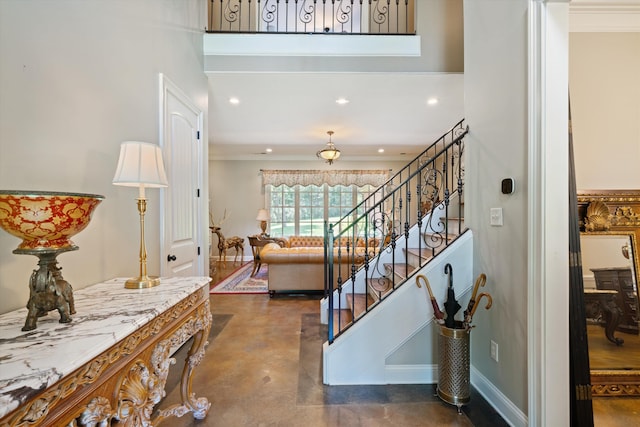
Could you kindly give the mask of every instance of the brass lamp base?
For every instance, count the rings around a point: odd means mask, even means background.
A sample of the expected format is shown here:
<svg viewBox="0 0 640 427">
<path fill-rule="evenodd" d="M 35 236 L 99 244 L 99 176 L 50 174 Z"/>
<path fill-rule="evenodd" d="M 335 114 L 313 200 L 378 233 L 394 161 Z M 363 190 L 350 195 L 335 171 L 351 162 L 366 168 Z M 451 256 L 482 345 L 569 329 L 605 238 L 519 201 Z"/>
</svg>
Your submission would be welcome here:
<svg viewBox="0 0 640 427">
<path fill-rule="evenodd" d="M 127 289 L 142 289 L 154 287 L 160 284 L 160 278 L 154 277 L 145 276 L 143 277 L 134 278 L 126 281 L 124 287 Z"/>
</svg>

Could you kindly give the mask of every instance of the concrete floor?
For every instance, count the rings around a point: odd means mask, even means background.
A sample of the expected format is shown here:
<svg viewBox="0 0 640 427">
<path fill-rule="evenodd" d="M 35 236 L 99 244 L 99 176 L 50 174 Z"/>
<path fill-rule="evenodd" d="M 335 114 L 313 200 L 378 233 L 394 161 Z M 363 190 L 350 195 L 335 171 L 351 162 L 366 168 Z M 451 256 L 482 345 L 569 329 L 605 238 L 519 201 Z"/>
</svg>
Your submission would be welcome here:
<svg viewBox="0 0 640 427">
<path fill-rule="evenodd" d="M 323 386 L 321 364 L 322 344 L 326 339 L 326 326 L 319 324 L 319 296 L 278 296 L 272 299 L 265 295 L 216 295 L 211 296 L 213 325 L 205 358 L 196 371 L 193 383 L 193 390 L 197 397 L 206 396 L 212 404 L 206 420 L 194 420 L 190 414 L 164 422 L 171 426 L 306 426 L 493 426 L 507 425 L 474 390 L 470 403 L 459 415 L 456 407 L 443 402 L 436 396 L 434 385 L 344 386 Z M 165 407 L 179 400 L 178 369 L 172 369 L 167 386 L 168 395 L 159 407 Z M 179 360 L 184 360 L 184 348 L 175 356 Z"/>
<path fill-rule="evenodd" d="M 350 426 L 502 426 L 507 425 L 473 388 L 470 402 L 459 415 L 456 407 L 442 402 L 435 394 L 435 387 L 431 385 L 348 386 L 323 386 L 322 381 L 322 345 L 326 338 L 326 326 L 319 324 L 319 296 L 278 296 L 272 299 L 265 295 L 230 295 L 216 294 L 211 296 L 213 323 L 205 358 L 195 372 L 192 386 L 196 397 L 207 397 L 211 403 L 209 414 L 204 420 L 194 420 L 190 414 L 166 420 L 162 425 L 174 427 L 189 426 L 306 426 Z M 640 398 L 594 398 L 594 427 L 610 427 L 640 425 Z M 175 355 L 179 365 L 171 369 L 166 388 L 168 394 L 158 407 L 163 408 L 180 401 L 179 375 L 190 341 Z M 233 271 L 236 267 L 220 268 L 213 276 L 216 283 L 225 274 Z"/>
</svg>

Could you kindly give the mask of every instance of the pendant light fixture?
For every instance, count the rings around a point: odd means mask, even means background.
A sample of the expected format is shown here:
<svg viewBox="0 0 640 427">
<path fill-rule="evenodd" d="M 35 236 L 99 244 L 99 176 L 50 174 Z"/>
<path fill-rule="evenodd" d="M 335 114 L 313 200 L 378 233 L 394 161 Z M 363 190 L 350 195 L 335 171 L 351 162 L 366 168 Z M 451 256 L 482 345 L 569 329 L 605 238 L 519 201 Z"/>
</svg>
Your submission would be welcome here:
<svg viewBox="0 0 640 427">
<path fill-rule="evenodd" d="M 328 163 L 331 164 L 340 157 L 341 153 L 334 145 L 331 139 L 334 132 L 330 130 L 326 132 L 329 136 L 329 141 L 324 149 L 316 153 L 317 157 L 322 159 Z"/>
</svg>

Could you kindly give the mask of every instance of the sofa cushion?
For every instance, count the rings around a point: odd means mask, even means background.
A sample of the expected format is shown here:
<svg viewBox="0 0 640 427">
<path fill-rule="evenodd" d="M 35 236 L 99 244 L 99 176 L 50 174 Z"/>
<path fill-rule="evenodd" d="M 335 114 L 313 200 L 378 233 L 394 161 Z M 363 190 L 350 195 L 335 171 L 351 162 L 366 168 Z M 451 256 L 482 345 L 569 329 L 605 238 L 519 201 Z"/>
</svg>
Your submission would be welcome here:
<svg viewBox="0 0 640 427">
<path fill-rule="evenodd" d="M 287 243 L 287 247 L 324 247 L 324 237 L 320 236 L 302 236 L 294 235 L 286 239 Z M 380 239 L 374 238 L 370 238 L 366 240 L 363 238 L 358 238 L 356 242 L 356 246 L 363 247 L 365 246 L 365 242 L 370 247 L 374 247 L 378 245 Z M 350 237 L 342 237 L 334 241 L 334 247 L 339 246 L 343 247 L 352 246 Z"/>
<path fill-rule="evenodd" d="M 324 247 L 280 247 L 278 244 L 270 243 L 263 247 L 260 253 L 260 259 L 264 262 L 268 264 L 276 263 L 281 264 L 324 264 Z M 337 264 L 339 259 L 340 264 L 349 264 L 353 262 L 360 265 L 364 260 L 364 256 L 365 248 L 355 248 L 355 254 L 351 251 L 347 251 L 343 248 L 339 249 L 335 248 L 333 254 L 334 260 L 334 264 Z"/>
<path fill-rule="evenodd" d="M 291 236 L 287 239 L 290 247 L 292 248 L 297 247 L 324 247 L 324 238 L 320 236 Z"/>
</svg>

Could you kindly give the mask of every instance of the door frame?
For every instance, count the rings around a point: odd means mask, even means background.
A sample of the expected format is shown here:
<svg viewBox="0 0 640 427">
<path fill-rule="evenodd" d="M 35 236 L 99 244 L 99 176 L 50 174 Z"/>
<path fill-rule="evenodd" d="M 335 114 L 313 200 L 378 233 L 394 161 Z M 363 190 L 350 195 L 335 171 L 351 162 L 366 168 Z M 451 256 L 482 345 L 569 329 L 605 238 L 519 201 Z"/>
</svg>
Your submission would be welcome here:
<svg viewBox="0 0 640 427">
<path fill-rule="evenodd" d="M 194 222 L 196 226 L 196 243 L 200 250 L 197 260 L 197 274 L 201 276 L 209 275 L 205 270 L 205 254 L 208 258 L 208 242 L 205 247 L 203 220 L 206 216 L 202 213 L 205 206 L 203 200 L 208 192 L 204 175 L 208 169 L 204 161 L 206 151 L 204 133 L 204 113 L 176 84 L 163 73 L 159 73 L 159 144 L 165 156 L 167 140 L 166 136 L 170 132 L 167 108 L 167 95 L 170 93 L 183 103 L 197 115 L 197 129 L 200 143 L 197 154 L 197 186 L 200 191 L 195 212 Z M 167 201 L 166 191 L 161 191 L 160 198 L 160 255 L 161 277 L 168 274 L 165 260 L 168 254 L 167 249 L 166 217 L 165 210 Z"/>
</svg>

